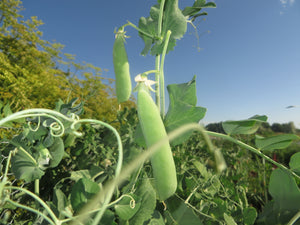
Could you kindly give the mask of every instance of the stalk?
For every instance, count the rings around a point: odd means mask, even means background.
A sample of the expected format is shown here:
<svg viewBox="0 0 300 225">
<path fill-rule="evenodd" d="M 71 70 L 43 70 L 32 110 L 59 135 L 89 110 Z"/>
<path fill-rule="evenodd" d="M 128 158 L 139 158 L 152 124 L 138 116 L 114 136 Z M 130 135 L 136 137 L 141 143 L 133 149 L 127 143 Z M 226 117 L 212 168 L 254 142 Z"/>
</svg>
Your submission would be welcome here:
<svg viewBox="0 0 300 225">
<path fill-rule="evenodd" d="M 160 112 L 161 112 L 161 99 L 160 94 L 162 86 L 160 83 L 161 78 L 161 72 L 159 64 L 160 64 L 160 55 L 157 55 L 155 61 L 155 69 L 158 71 L 155 76 L 155 81 L 157 82 L 155 86 L 156 93 L 155 98 L 157 106 Z M 163 14 L 165 2 L 165 0 L 161 0 L 160 7 L 158 22 L 157 33 L 158 37 L 161 37 L 162 27 Z"/>
<path fill-rule="evenodd" d="M 169 29 L 166 34 L 165 40 L 165 44 L 163 50 L 161 59 L 160 74 L 160 82 L 159 82 L 161 94 L 160 98 L 161 106 L 161 116 L 164 120 L 165 112 L 165 96 L 164 79 L 164 65 L 165 57 L 167 50 L 168 45 L 171 34 L 171 32 Z"/>
<path fill-rule="evenodd" d="M 252 152 L 258 155 L 267 161 L 268 161 L 273 164 L 285 171 L 286 171 L 295 177 L 299 179 L 300 179 L 300 176 L 295 173 L 283 165 L 275 161 L 269 157 L 267 156 L 257 149 L 240 141 L 233 138 L 228 135 L 223 134 L 209 131 L 206 131 L 206 133 L 210 136 L 218 137 L 232 142 L 239 145 Z"/>
<path fill-rule="evenodd" d="M 54 224 L 60 224 L 60 222 L 59 220 L 48 205 L 38 196 L 31 192 L 26 189 L 19 187 L 11 186 L 7 186 L 3 188 L 5 189 L 9 189 L 16 190 L 23 192 L 32 197 L 44 207 L 44 208 L 48 213 L 54 222 Z M 17 206 L 36 213 L 32 208 L 19 204 L 15 202 L 10 202 L 13 204 Z M 8 199 L 7 199 L 6 201 L 12 201 Z M 36 214 L 40 215 L 39 213 Z"/>
</svg>

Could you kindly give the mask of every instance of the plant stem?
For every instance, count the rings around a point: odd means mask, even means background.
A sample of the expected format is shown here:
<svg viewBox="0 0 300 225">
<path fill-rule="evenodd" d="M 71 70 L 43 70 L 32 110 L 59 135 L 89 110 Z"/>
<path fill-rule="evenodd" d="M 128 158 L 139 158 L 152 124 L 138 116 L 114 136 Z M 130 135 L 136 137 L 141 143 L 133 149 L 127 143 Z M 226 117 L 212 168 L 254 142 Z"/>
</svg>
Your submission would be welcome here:
<svg viewBox="0 0 300 225">
<path fill-rule="evenodd" d="M 32 197 L 41 204 L 48 213 L 54 222 L 55 225 L 60 224 L 60 222 L 59 220 L 48 205 L 38 196 L 26 189 L 19 187 L 11 186 L 7 186 L 3 188 L 6 189 L 8 189 L 17 190 L 25 193 Z M 12 203 L 19 207 L 29 210 L 27 206 L 21 205 L 22 206 L 16 205 L 19 203 Z M 29 211 L 35 210 L 31 208 L 30 208 L 31 210 Z"/>
<path fill-rule="evenodd" d="M 275 161 L 269 157 L 267 156 L 257 149 L 240 141 L 235 139 L 228 135 L 223 134 L 209 131 L 206 131 L 206 133 L 210 136 L 218 137 L 232 142 L 237 144 L 245 148 L 258 155 L 267 161 L 286 171 L 297 178 L 300 179 L 300 176 L 295 173 L 283 165 Z"/>
<path fill-rule="evenodd" d="M 156 104 L 158 108 L 159 111 L 161 111 L 160 93 L 160 55 L 157 55 L 155 59 L 155 69 L 157 72 L 155 74 L 155 82 L 156 80 L 155 87 L 155 98 Z"/>
<path fill-rule="evenodd" d="M 122 141 L 119 134 L 115 128 L 108 124 L 104 122 L 96 120 L 90 119 L 83 119 L 75 122 L 71 125 L 71 128 L 76 127 L 74 126 L 78 123 L 90 123 L 99 124 L 104 126 L 112 131 L 116 137 L 118 145 L 118 153 L 119 153 L 117 166 L 115 171 L 115 175 L 117 178 L 120 174 L 122 166 L 123 160 L 123 150 Z M 100 202 L 101 204 L 101 208 L 94 219 L 92 225 L 94 225 L 98 224 L 107 208 L 112 196 L 115 189 L 115 187 L 110 188 L 112 189 L 107 190 L 106 195 L 106 196 L 97 199 L 89 205 L 89 208 L 84 208 L 83 210 L 83 214 L 84 214 L 89 211 L 94 210 L 95 206 L 99 205 Z M 86 217 L 82 216 L 79 220 L 81 220 L 85 218 Z"/>
<path fill-rule="evenodd" d="M 155 81 L 157 82 L 155 86 L 156 94 L 156 103 L 159 110 L 161 113 L 161 101 L 160 94 L 161 90 L 160 90 L 162 86 L 161 87 L 160 80 L 161 75 L 160 66 L 160 55 L 156 55 L 155 64 L 155 69 L 158 71 L 155 76 Z M 161 0 L 160 5 L 159 15 L 157 27 L 157 36 L 161 38 L 162 26 L 163 14 L 164 10 L 165 0 Z M 160 38 L 159 43 L 161 40 Z"/>
<path fill-rule="evenodd" d="M 165 0 L 161 0 L 160 7 L 158 22 L 158 28 L 157 26 L 158 31 L 158 35 L 159 37 L 161 36 L 162 28 L 163 13 L 165 2 Z"/>
<path fill-rule="evenodd" d="M 34 186 L 35 194 L 39 196 L 39 179 L 35 179 L 34 184 Z"/>
<path fill-rule="evenodd" d="M 267 184 L 266 179 L 266 175 L 265 162 L 265 158 L 262 158 L 263 166 L 264 166 L 263 171 L 263 184 L 264 188 L 265 202 L 266 204 L 268 201 L 268 194 L 267 187 L 266 182 Z"/>
<path fill-rule="evenodd" d="M 157 38 L 152 35 L 142 30 L 135 25 L 129 21 L 127 21 L 127 25 L 126 23 L 123 27 L 130 26 L 137 30 L 139 32 L 148 37 L 152 39 L 153 39 Z"/>
<path fill-rule="evenodd" d="M 298 211 L 297 214 L 296 213 L 292 219 L 291 219 L 287 225 L 293 225 L 300 217 L 300 211 Z"/>
<path fill-rule="evenodd" d="M 171 32 L 169 29 L 166 34 L 164 47 L 163 50 L 161 59 L 160 72 L 160 82 L 159 82 L 161 94 L 160 98 L 161 106 L 161 117 L 164 118 L 165 114 L 165 96 L 164 79 L 164 67 L 165 57 L 167 50 L 168 45 L 171 34 Z"/>
<path fill-rule="evenodd" d="M 41 212 L 37 210 L 32 208 L 18 203 L 10 199 L 7 199 L 6 201 L 20 208 L 22 208 L 26 210 L 30 211 L 42 217 L 49 222 L 49 224 L 53 225 L 57 225 L 61 224 L 59 220 L 55 222 L 54 223 L 51 219 Z"/>
</svg>

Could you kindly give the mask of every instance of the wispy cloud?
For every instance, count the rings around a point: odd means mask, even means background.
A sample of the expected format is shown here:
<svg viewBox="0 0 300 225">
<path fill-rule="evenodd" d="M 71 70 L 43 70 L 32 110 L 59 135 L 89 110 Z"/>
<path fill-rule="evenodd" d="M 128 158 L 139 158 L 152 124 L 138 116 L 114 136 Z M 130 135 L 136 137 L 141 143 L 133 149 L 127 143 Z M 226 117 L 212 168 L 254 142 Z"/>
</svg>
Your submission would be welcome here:
<svg viewBox="0 0 300 225">
<path fill-rule="evenodd" d="M 288 6 L 292 6 L 295 2 L 295 0 L 279 0 L 281 5 L 282 5 L 283 9 L 284 10 L 280 11 L 280 15 L 282 15 L 286 12 L 284 12 L 287 8 Z"/>
<path fill-rule="evenodd" d="M 280 3 L 285 7 L 288 5 L 293 5 L 295 2 L 295 0 L 280 0 Z"/>
</svg>

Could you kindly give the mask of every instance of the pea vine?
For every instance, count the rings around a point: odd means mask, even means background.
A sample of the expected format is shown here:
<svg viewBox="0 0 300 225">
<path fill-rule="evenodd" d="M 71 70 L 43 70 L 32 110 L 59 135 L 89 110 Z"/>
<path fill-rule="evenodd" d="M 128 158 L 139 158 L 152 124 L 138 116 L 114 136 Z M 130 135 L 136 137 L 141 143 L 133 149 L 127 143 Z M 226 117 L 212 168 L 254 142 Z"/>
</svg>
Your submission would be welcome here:
<svg viewBox="0 0 300 225">
<path fill-rule="evenodd" d="M 263 167 L 267 161 L 278 168 L 270 174 L 268 190 L 265 184 L 265 193 L 269 192 L 273 200 L 265 204 L 276 213 L 276 223 L 296 224 L 300 216 L 299 207 L 300 192 L 295 179 L 300 179 L 299 172 L 300 156 L 297 152 L 291 157 L 289 166 L 280 163 L 268 156 L 270 152 L 288 147 L 293 141 L 299 141 L 299 136 L 295 134 L 281 134 L 269 137 L 255 135 L 250 144 L 239 140 L 239 135 L 254 135 L 262 125 L 268 121 L 265 115 L 256 115 L 248 119 L 235 121 L 226 121 L 222 123 L 223 133 L 208 131 L 199 123 L 206 113 L 206 108 L 197 106 L 195 75 L 188 83 L 167 85 L 170 101 L 166 112 L 165 76 L 164 71 L 166 54 L 173 50 L 177 42 L 186 33 L 188 24 L 192 24 L 198 17 L 207 15 L 202 9 L 216 7 L 215 3 L 199 0 L 181 10 L 178 6 L 178 0 L 160 0 L 151 8 L 149 17 L 141 17 L 138 25 L 128 22 L 117 30 L 113 50 L 113 59 L 116 78 L 116 95 L 119 103 L 127 101 L 132 93 L 129 65 L 125 44 L 125 28 L 134 28 L 145 43 L 142 55 L 150 54 L 156 58 L 153 70 L 139 73 L 135 78 L 137 85 L 133 90 L 137 92 L 137 108 L 120 110 L 118 116 L 118 129 L 103 121 L 91 119 L 80 119 L 84 112 L 84 103 L 75 104 L 76 98 L 67 103 L 57 102 L 55 110 L 43 109 L 29 109 L 14 113 L 7 113 L 0 121 L 0 128 L 18 125 L 22 128 L 12 137 L 3 137 L 1 154 L 0 201 L 1 222 L 13 221 L 8 212 L 15 211 L 15 215 L 24 211 L 33 212 L 34 224 L 49 224 L 53 225 L 72 224 L 118 224 L 122 225 L 153 224 L 163 225 L 176 224 L 264 224 L 272 219 L 271 212 L 266 211 L 258 216 L 257 210 L 249 204 L 244 186 L 237 185 L 233 187 L 224 181 L 227 165 L 224 158 L 225 150 L 216 146 L 222 140 L 233 144 L 249 151 L 263 160 Z M 47 196 L 44 192 L 48 189 L 40 184 L 49 178 L 58 178 Z M 202 136 L 187 147 L 186 143 L 195 137 L 195 133 Z M 155 102 L 151 96 L 151 92 L 155 92 Z M 149 74 L 154 74 L 155 80 L 149 78 Z M 208 159 L 201 158 L 204 154 Z"/>
</svg>

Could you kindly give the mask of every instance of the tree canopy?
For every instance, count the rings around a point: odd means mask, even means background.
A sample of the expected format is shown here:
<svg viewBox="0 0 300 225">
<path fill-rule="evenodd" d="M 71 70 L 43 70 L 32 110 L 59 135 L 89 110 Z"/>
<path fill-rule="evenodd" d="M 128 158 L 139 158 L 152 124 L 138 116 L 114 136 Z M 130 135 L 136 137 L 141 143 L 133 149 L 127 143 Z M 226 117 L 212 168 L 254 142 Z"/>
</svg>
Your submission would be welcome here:
<svg viewBox="0 0 300 225">
<path fill-rule="evenodd" d="M 111 87 L 113 80 L 105 79 L 101 77 L 102 73 L 101 69 L 88 63 L 76 63 L 74 55 L 68 54 L 63 54 L 63 45 L 59 43 L 53 43 L 42 39 L 42 32 L 38 29 L 43 22 L 34 16 L 27 20 L 21 15 L 22 8 L 22 2 L 18 0 L 0 0 L 0 100 L 6 103 L 9 102 L 13 111 L 35 107 L 54 108 L 55 102 L 59 99 L 67 101 L 74 97 L 79 97 L 81 101 L 85 101 L 85 116 L 103 120 L 115 120 L 118 106 L 114 91 Z M 124 106 L 134 107 L 134 101 L 127 101 Z"/>
</svg>

